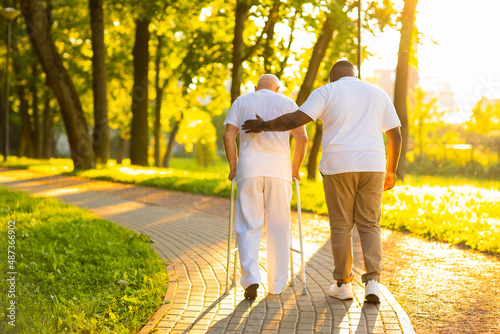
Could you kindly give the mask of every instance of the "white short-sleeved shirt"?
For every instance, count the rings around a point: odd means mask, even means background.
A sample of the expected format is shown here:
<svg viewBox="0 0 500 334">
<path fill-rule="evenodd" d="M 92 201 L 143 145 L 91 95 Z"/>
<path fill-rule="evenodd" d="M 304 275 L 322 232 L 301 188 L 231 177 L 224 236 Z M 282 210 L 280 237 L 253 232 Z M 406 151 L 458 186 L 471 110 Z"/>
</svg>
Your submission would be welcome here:
<svg viewBox="0 0 500 334">
<path fill-rule="evenodd" d="M 271 120 L 284 114 L 296 111 L 298 107 L 294 101 L 284 95 L 265 89 L 260 90 L 238 97 L 233 103 L 224 124 L 232 124 L 240 129 L 240 144 L 236 178 L 238 182 L 251 177 L 273 177 L 292 181 L 292 175 L 290 157 L 290 148 L 289 141 L 290 131 L 280 132 L 246 133 L 241 130 L 242 125 L 246 120 L 255 119 L 257 114 L 265 120 Z"/>
<path fill-rule="evenodd" d="M 348 172 L 386 172 L 386 162 L 383 132 L 402 125 L 401 124 L 390 97 L 381 89 L 369 83 L 364 82 L 355 77 L 344 77 L 334 82 L 330 83 L 316 89 L 299 109 L 314 120 L 318 118 L 323 122 L 322 153 L 319 169 L 324 175 L 329 175 Z"/>
</svg>

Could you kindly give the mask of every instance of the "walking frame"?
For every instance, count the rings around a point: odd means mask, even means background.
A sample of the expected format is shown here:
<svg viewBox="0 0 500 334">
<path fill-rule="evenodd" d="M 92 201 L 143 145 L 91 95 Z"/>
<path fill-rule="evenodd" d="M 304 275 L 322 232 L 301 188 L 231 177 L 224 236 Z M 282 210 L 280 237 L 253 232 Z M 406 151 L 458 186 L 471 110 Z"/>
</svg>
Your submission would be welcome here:
<svg viewBox="0 0 500 334">
<path fill-rule="evenodd" d="M 234 222 L 234 198 L 235 178 L 233 178 L 231 182 L 230 218 L 229 220 L 228 239 L 227 261 L 226 272 L 226 287 L 225 294 L 229 294 L 230 287 L 229 282 L 229 272 L 231 261 L 231 254 L 234 254 L 232 285 L 236 286 L 236 270 L 238 258 L 238 254 L 237 241 L 235 241 L 235 248 L 231 248 L 233 243 L 232 238 Z M 301 257 L 302 275 L 302 294 L 307 295 L 305 266 L 303 246 L 302 228 L 301 209 L 300 197 L 299 180 L 294 177 L 296 188 L 296 192 L 297 206 L 300 250 L 293 248 L 291 239 L 290 248 L 290 264 L 291 278 L 290 285 L 294 285 L 293 256 L 293 252 L 299 253 Z"/>
</svg>

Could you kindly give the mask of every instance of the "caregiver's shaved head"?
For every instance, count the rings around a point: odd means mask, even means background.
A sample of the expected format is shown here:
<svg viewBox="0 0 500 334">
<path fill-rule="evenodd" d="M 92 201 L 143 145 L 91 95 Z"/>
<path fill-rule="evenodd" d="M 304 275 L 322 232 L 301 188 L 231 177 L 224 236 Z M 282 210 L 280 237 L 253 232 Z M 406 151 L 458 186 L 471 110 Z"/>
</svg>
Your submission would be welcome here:
<svg viewBox="0 0 500 334">
<path fill-rule="evenodd" d="M 353 64 L 348 61 L 344 60 L 341 60 L 334 64 L 334 65 L 331 70 L 330 75 L 330 81 L 333 82 L 343 77 L 350 76 L 355 76 L 355 70 Z"/>
<path fill-rule="evenodd" d="M 275 75 L 269 74 L 263 74 L 259 79 L 257 84 L 256 91 L 257 91 L 261 89 L 266 89 L 270 90 L 274 92 L 278 92 L 280 86 L 279 85 L 279 80 Z"/>
</svg>

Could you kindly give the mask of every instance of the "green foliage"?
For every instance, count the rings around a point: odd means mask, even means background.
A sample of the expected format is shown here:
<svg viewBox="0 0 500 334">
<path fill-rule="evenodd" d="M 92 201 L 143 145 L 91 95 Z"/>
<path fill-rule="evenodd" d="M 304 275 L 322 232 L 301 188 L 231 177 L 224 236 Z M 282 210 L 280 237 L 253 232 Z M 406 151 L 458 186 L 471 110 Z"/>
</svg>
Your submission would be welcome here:
<svg viewBox="0 0 500 334">
<path fill-rule="evenodd" d="M 384 207 L 381 225 L 392 229 L 408 231 L 427 237 L 439 239 L 455 244 L 464 244 L 474 249 L 494 253 L 500 253 L 500 211 L 496 209 L 496 204 L 500 199 L 500 181 L 473 181 L 465 179 L 453 178 L 422 177 L 420 178 L 409 178 L 404 184 L 397 186 L 393 191 L 384 193 Z"/>
<path fill-rule="evenodd" d="M 498 100 L 489 101 L 488 99 L 483 97 L 474 107 L 472 111 L 472 115 L 470 120 L 466 124 L 467 130 L 473 132 L 486 135 L 491 134 L 498 136 L 500 136 L 500 101 Z"/>
<path fill-rule="evenodd" d="M 15 243 L 17 279 L 16 290 L 16 328 L 11 327 L 7 332 L 58 333 L 62 332 L 99 333 L 103 330 L 118 333 L 136 333 L 161 304 L 168 280 L 163 262 L 148 242 L 149 236 L 141 235 L 96 216 L 87 211 L 63 204 L 52 198 L 34 198 L 23 193 L 0 188 L 0 218 L 3 222 L 0 226 L 0 243 L 4 257 L 7 253 L 8 238 L 7 221 L 15 221 Z M 8 271 L 6 259 L 2 258 L 0 269 L 4 276 Z M 0 285 L 3 295 L 8 289 L 8 282 L 2 278 Z M 2 298 L 0 302 L 2 310 L 6 310 L 9 298 Z M 0 331 L 6 331 L 6 319 L 3 313 Z M 119 284 L 120 279 L 127 282 L 126 287 Z"/>
<path fill-rule="evenodd" d="M 498 152 L 500 148 L 500 129 L 498 128 L 497 105 L 482 100 L 475 107 L 471 120 L 464 124 L 468 132 L 463 131 L 463 125 L 457 125 L 447 124 L 445 120 L 446 113 L 438 110 L 437 96 L 432 96 L 418 87 L 410 93 L 410 97 L 408 101 L 410 141 L 410 151 L 406 154 L 409 164 L 407 170 L 411 173 L 425 175 L 471 175 L 492 178 L 499 177 Z"/>
</svg>

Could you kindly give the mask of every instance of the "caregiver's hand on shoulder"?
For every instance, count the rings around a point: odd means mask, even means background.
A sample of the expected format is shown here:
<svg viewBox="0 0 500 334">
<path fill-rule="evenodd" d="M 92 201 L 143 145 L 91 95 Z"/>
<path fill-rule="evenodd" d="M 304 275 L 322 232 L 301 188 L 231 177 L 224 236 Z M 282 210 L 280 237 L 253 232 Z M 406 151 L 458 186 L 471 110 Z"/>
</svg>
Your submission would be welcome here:
<svg viewBox="0 0 500 334">
<path fill-rule="evenodd" d="M 263 128 L 262 128 L 264 121 L 260 116 L 256 114 L 256 119 L 254 119 L 246 120 L 242 126 L 242 130 L 246 130 L 245 133 L 259 133 L 263 132 Z"/>
</svg>

